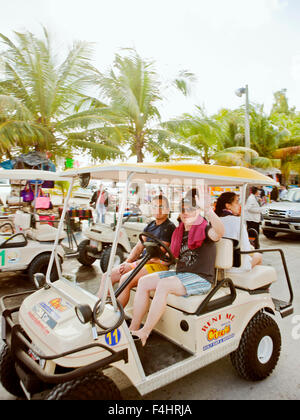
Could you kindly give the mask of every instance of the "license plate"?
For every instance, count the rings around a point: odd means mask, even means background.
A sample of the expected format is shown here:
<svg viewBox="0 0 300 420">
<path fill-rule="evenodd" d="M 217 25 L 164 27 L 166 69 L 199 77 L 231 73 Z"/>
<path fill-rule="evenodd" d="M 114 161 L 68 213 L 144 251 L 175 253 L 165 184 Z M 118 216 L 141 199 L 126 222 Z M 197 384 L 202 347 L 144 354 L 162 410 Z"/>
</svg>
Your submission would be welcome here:
<svg viewBox="0 0 300 420">
<path fill-rule="evenodd" d="M 42 360 L 39 356 L 37 356 L 35 352 L 30 349 L 28 350 L 28 354 L 34 361 L 38 362 L 42 369 L 43 367 L 44 369 L 45 363 L 46 362 L 43 358 Z"/>
<path fill-rule="evenodd" d="M 271 220 L 271 224 L 275 225 L 279 225 L 280 223 L 280 221 L 276 220 Z"/>
</svg>

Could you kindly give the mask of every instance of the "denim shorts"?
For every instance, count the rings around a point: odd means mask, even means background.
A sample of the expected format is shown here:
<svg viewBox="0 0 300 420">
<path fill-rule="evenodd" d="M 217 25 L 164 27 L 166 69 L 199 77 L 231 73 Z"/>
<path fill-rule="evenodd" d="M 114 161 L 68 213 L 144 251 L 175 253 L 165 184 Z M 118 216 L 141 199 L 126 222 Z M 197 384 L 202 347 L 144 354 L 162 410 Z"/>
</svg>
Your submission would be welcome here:
<svg viewBox="0 0 300 420">
<path fill-rule="evenodd" d="M 212 286 L 209 281 L 204 279 L 198 275 L 193 273 L 184 272 L 176 273 L 176 271 L 169 270 L 171 271 L 164 271 L 156 273 L 160 279 L 168 278 L 169 277 L 176 276 L 182 283 L 186 290 L 186 295 L 183 297 L 187 297 L 191 295 L 206 294 L 210 290 Z"/>
</svg>

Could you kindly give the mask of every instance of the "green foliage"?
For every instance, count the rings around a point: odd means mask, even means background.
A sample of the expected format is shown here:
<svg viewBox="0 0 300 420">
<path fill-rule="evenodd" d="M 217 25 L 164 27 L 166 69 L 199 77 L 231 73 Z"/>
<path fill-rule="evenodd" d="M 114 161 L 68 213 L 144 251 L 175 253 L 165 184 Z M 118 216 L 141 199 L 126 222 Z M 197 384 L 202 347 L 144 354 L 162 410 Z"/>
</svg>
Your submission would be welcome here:
<svg viewBox="0 0 300 420">
<path fill-rule="evenodd" d="M 43 38 L 39 38 L 27 31 L 23 33 L 15 32 L 16 43 L 0 33 L 0 38 L 6 49 L 2 54 L 2 59 L 5 64 L 5 78 L 0 83 L 0 153 L 7 156 L 12 153 L 27 152 L 32 150 L 45 151 L 49 150 L 53 151 L 55 156 L 64 156 L 69 153 L 71 148 L 75 151 L 91 151 L 93 157 L 104 159 L 123 155 L 119 148 L 120 140 L 116 134 L 109 136 L 105 129 L 110 120 L 105 114 L 94 109 L 77 112 L 78 107 L 77 103 L 87 98 L 85 91 L 93 85 L 93 80 L 98 71 L 91 64 L 92 49 L 90 44 L 83 42 L 75 42 L 63 59 L 59 61 L 47 29 L 43 28 Z M 93 139 L 89 131 L 91 127 L 97 127 L 99 131 Z M 105 140 L 109 140 L 108 146 Z"/>
</svg>

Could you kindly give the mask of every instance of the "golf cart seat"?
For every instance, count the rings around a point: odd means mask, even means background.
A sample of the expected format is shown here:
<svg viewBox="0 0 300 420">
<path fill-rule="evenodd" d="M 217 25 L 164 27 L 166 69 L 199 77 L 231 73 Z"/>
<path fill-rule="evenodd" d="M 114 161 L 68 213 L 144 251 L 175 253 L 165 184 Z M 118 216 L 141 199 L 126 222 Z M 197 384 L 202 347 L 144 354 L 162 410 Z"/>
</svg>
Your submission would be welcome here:
<svg viewBox="0 0 300 420">
<path fill-rule="evenodd" d="M 29 213 L 25 213 L 20 211 L 17 211 L 14 215 L 13 222 L 16 230 L 25 231 L 30 228 L 31 219 L 31 215 Z"/>
<path fill-rule="evenodd" d="M 245 290 L 251 291 L 263 288 L 268 286 L 273 283 L 277 281 L 277 276 L 276 271 L 273 267 L 269 266 L 257 265 L 252 270 L 245 272 L 238 273 L 234 272 L 227 273 L 226 277 L 229 277 L 233 282 L 235 286 Z"/>
<path fill-rule="evenodd" d="M 18 248 L 23 247 L 27 245 L 27 240 L 24 234 L 20 232 L 19 233 L 15 233 L 9 236 L 5 235 L 0 235 L 0 249 Z"/>
<path fill-rule="evenodd" d="M 217 249 L 215 267 L 218 270 L 224 270 L 224 274 L 223 278 L 230 278 L 235 286 L 244 290 L 251 291 L 263 288 L 276 281 L 277 278 L 275 268 L 268 266 L 255 266 L 250 272 L 231 273 L 225 272 L 233 267 L 233 240 L 223 238 L 216 243 Z M 167 305 L 187 313 L 195 313 L 197 309 L 207 296 L 207 294 L 188 296 L 190 297 L 176 296 L 169 293 L 167 300 Z M 231 291 L 229 287 L 222 287 L 212 296 L 211 301 L 224 297 L 231 294 Z"/>
<path fill-rule="evenodd" d="M 56 237 L 57 232 L 57 228 L 53 227 L 48 224 L 37 224 L 35 228 L 31 228 L 27 231 L 27 235 L 30 239 L 35 240 L 41 242 L 45 242 L 54 241 Z M 59 240 L 65 239 L 67 235 L 65 231 L 62 231 L 60 235 Z"/>
</svg>

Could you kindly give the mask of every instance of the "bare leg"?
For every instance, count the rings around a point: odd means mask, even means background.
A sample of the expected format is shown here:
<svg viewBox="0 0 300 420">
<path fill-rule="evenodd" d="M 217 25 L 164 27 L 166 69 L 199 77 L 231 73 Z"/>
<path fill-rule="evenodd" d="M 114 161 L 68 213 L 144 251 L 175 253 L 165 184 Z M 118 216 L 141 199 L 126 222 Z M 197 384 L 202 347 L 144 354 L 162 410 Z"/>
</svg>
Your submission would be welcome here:
<svg viewBox="0 0 300 420">
<path fill-rule="evenodd" d="M 168 278 L 158 280 L 156 290 L 150 309 L 148 316 L 144 325 L 140 330 L 136 331 L 134 329 L 139 321 L 141 322 L 140 315 L 144 312 L 143 317 L 146 311 L 141 310 L 139 314 L 134 313 L 134 317 L 133 317 L 136 322 L 131 324 L 130 328 L 133 333 L 138 336 L 141 340 L 144 346 L 149 335 L 162 316 L 165 310 L 167 302 L 167 296 L 171 293 L 177 296 L 181 296 L 186 294 L 186 290 L 177 276 L 173 276 Z M 140 302 L 139 304 L 141 305 L 146 302 Z M 138 297 L 136 294 L 136 300 Z"/>
<path fill-rule="evenodd" d="M 122 304 L 123 308 L 126 306 L 129 300 L 130 296 L 130 292 L 131 288 L 137 286 L 139 279 L 143 276 L 149 275 L 145 267 L 143 267 L 131 281 L 122 292 L 118 297 L 118 301 Z M 131 271 L 122 276 L 120 280 L 120 285 L 127 279 L 130 274 L 132 270 Z"/>
<path fill-rule="evenodd" d="M 119 272 L 119 267 L 116 267 L 112 269 L 111 276 L 111 280 L 113 285 L 118 282 L 120 281 L 121 276 Z M 97 297 L 101 298 L 103 290 L 107 273 L 104 273 L 101 280 L 99 289 L 97 293 Z"/>
<path fill-rule="evenodd" d="M 257 265 L 263 264 L 262 263 L 262 255 L 259 253 L 256 253 L 252 254 L 252 260 L 251 262 L 252 268 Z"/>
<path fill-rule="evenodd" d="M 149 304 L 149 297 L 150 291 L 155 290 L 160 279 L 156 273 L 154 273 L 140 278 L 138 284 L 137 290 L 135 295 L 133 309 L 133 316 L 129 330 L 135 330 L 139 329 L 141 323 L 143 318 L 147 311 Z"/>
</svg>

